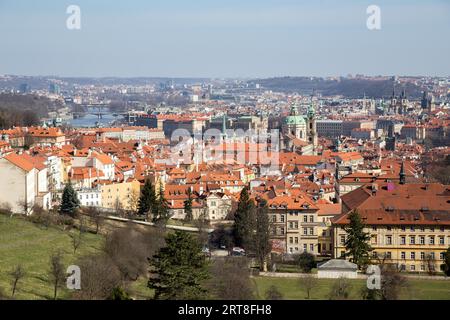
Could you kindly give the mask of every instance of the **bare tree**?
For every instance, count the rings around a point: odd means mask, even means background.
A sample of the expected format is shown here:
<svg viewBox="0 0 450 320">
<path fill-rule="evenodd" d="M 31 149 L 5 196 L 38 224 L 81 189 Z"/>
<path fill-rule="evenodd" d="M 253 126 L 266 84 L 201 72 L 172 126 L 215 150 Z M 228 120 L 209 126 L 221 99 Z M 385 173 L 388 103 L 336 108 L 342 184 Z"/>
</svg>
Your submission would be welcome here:
<svg viewBox="0 0 450 320">
<path fill-rule="evenodd" d="M 250 276 L 249 261 L 244 257 L 226 257 L 228 258 L 215 259 L 211 267 L 211 273 L 212 275 L 207 284 L 208 287 L 214 298 L 226 300 L 243 300 L 254 299 Z"/>
<path fill-rule="evenodd" d="M 35 204 L 30 201 L 26 201 L 25 199 L 18 201 L 17 204 L 20 208 L 22 213 L 26 215 L 28 215 L 32 213 L 34 208 Z"/>
<path fill-rule="evenodd" d="M 57 296 L 57 292 L 64 282 L 66 278 L 66 275 L 62 261 L 62 254 L 59 252 L 52 254 L 50 258 L 50 269 L 48 275 L 51 282 L 53 286 L 54 292 L 54 297 L 53 297 L 56 301 Z"/>
<path fill-rule="evenodd" d="M 306 295 L 306 299 L 310 299 L 310 294 L 312 290 L 313 289 L 317 286 L 318 282 L 317 278 L 314 276 L 310 274 L 307 274 L 299 279 L 299 284 L 301 288 L 305 291 Z"/>
<path fill-rule="evenodd" d="M 128 204 L 129 206 L 129 210 L 130 210 L 134 213 L 136 213 L 138 211 L 138 207 L 139 203 L 140 194 L 138 191 L 134 190 L 129 194 Z"/>
<path fill-rule="evenodd" d="M 103 224 L 104 218 L 101 211 L 98 208 L 94 207 L 88 207 L 85 212 L 89 216 L 91 220 L 95 225 L 95 232 L 97 235 L 99 231 L 102 224 Z"/>
<path fill-rule="evenodd" d="M 332 300 L 345 300 L 349 298 L 350 293 L 351 289 L 351 285 L 348 279 L 342 277 L 338 279 L 337 279 L 332 286 L 332 287 L 329 294 L 329 299 Z"/>
<path fill-rule="evenodd" d="M 80 230 L 80 232 L 73 234 L 75 233 L 70 233 L 69 236 L 71 239 L 71 241 L 73 249 L 73 254 L 75 255 L 78 248 L 81 246 L 82 242 L 82 233 Z"/>
<path fill-rule="evenodd" d="M 436 261 L 434 255 L 428 254 L 425 259 L 427 271 L 430 276 L 434 276 L 436 273 Z"/>
<path fill-rule="evenodd" d="M 77 264 L 80 268 L 82 274 L 81 281 L 81 290 L 75 292 L 73 297 L 76 299 L 87 300 L 101 300 L 108 299 L 111 295 L 114 289 L 115 288 L 120 286 L 122 282 L 120 270 L 118 268 L 110 258 L 105 255 L 101 255 L 99 256 L 90 256 L 82 258 Z"/>
<path fill-rule="evenodd" d="M 270 286 L 268 290 L 267 289 L 265 296 L 267 301 L 268 300 L 283 300 L 283 295 L 278 289 L 276 286 L 272 285 L 273 286 Z"/>
<path fill-rule="evenodd" d="M 19 263 L 10 273 L 11 278 L 12 276 L 12 296 L 14 297 L 19 281 L 25 276 L 25 272 L 22 266 Z"/>
<path fill-rule="evenodd" d="M 132 226 L 128 226 L 128 227 L 116 230 L 109 234 L 106 239 L 104 251 L 111 259 L 118 268 L 125 280 L 136 280 L 139 276 L 147 274 L 148 264 L 148 258 L 153 256 L 165 243 L 164 237 L 164 233 L 158 228 L 141 231 Z"/>
</svg>

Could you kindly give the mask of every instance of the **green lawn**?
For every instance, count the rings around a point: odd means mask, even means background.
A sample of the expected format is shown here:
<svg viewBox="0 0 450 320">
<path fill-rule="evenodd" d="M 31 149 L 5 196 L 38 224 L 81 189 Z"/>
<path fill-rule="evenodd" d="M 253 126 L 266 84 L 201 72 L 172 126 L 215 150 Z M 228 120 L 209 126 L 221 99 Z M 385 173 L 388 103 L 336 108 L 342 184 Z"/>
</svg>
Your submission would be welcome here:
<svg viewBox="0 0 450 320">
<path fill-rule="evenodd" d="M 52 298 L 52 285 L 48 282 L 49 259 L 52 253 L 60 250 L 63 254 L 64 262 L 66 266 L 72 264 L 75 260 L 84 255 L 98 253 L 103 244 L 103 236 L 87 233 L 83 234 L 83 241 L 74 256 L 71 239 L 69 236 L 69 232 L 55 227 L 45 228 L 27 221 L 20 217 L 15 217 L 11 218 L 0 213 L 0 286 L 7 295 L 11 295 L 11 279 L 8 273 L 18 264 L 22 264 L 26 274 L 19 284 L 15 297 L 17 299 L 45 299 Z M 65 289 L 61 289 L 59 296 L 61 298 L 68 297 L 69 291 Z"/>
<path fill-rule="evenodd" d="M 425 300 L 430 299 L 450 300 L 450 281 L 430 280 L 411 280 L 408 281 L 409 287 L 401 293 L 401 299 Z M 305 299 L 306 294 L 299 284 L 299 279 L 295 278 L 256 277 L 253 279 L 256 289 L 256 294 L 258 299 L 264 299 L 266 292 L 271 285 L 275 285 L 279 291 L 283 294 L 284 299 L 300 300 Z M 331 279 L 319 279 L 316 287 L 311 292 L 311 298 L 317 300 L 328 299 L 330 288 L 335 280 Z M 350 299 L 360 299 L 360 293 L 362 288 L 365 284 L 365 280 L 350 280 L 352 287 L 350 293 Z"/>
</svg>

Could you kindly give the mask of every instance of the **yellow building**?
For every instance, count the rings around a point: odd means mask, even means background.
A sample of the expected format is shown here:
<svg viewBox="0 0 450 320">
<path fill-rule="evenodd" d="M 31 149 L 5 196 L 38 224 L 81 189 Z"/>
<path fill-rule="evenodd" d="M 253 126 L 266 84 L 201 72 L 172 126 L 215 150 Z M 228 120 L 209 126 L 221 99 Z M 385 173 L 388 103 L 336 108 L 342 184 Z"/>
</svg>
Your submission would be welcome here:
<svg viewBox="0 0 450 320">
<path fill-rule="evenodd" d="M 131 181 L 118 183 L 116 182 L 101 181 L 100 187 L 102 196 L 102 207 L 115 210 L 119 209 L 132 210 L 137 210 L 137 204 L 140 194 L 140 183 L 136 179 Z"/>
<path fill-rule="evenodd" d="M 400 183 L 367 184 L 347 194 L 342 197 L 342 215 L 333 220 L 333 227 L 334 257 L 340 257 L 345 255 L 345 241 L 347 237 L 344 227 L 349 223 L 348 214 L 355 209 L 360 215 L 371 238 L 370 242 L 372 249 L 371 256 L 373 263 L 382 260 L 386 262 L 396 264 L 400 270 L 415 272 L 427 272 L 431 270 L 439 271 L 444 258 L 444 253 L 450 245 L 450 187 L 438 183 L 428 184 L 415 183 L 409 184 Z"/>
<path fill-rule="evenodd" d="M 318 208 L 310 198 L 305 195 L 290 196 L 288 195 L 276 197 L 268 200 L 269 218 L 271 225 L 271 238 L 273 246 L 273 251 L 280 253 L 285 253 L 298 254 L 306 251 L 315 254 L 319 254 L 318 241 L 318 216 L 317 214 Z"/>
</svg>

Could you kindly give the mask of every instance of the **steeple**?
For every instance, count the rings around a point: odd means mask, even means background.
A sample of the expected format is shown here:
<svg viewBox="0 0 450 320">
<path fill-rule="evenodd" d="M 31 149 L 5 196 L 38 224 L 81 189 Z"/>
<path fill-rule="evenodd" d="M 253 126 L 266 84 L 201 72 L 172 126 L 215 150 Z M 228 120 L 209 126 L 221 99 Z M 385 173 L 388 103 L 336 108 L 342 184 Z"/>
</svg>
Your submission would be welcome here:
<svg viewBox="0 0 450 320">
<path fill-rule="evenodd" d="M 227 136 L 226 130 L 227 130 L 226 126 L 227 116 L 226 111 L 223 115 L 222 124 L 222 134 L 223 140 L 226 140 Z"/>
<path fill-rule="evenodd" d="M 400 184 L 405 184 L 406 182 L 406 175 L 404 165 L 404 161 L 402 161 L 401 167 L 399 175 L 400 180 Z"/>
</svg>

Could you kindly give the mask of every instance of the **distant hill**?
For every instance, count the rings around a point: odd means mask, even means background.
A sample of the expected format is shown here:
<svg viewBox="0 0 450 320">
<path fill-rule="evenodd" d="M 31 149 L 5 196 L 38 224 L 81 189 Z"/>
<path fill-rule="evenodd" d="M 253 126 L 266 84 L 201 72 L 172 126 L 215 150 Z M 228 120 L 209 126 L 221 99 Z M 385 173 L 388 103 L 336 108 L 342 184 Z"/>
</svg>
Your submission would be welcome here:
<svg viewBox="0 0 450 320">
<path fill-rule="evenodd" d="M 394 86 L 394 80 L 377 80 L 355 79 L 326 80 L 322 78 L 296 77 L 281 77 L 277 78 L 272 78 L 252 80 L 248 82 L 254 83 L 258 83 L 263 87 L 274 91 L 289 92 L 297 92 L 301 94 L 311 94 L 313 91 L 318 92 L 325 96 L 334 95 L 342 95 L 349 98 L 361 98 L 365 95 L 371 98 L 386 98 L 391 96 Z M 404 88 L 409 99 L 419 99 L 422 94 L 422 88 L 409 82 L 405 87 L 396 84 L 396 94 L 400 94 Z"/>
</svg>

